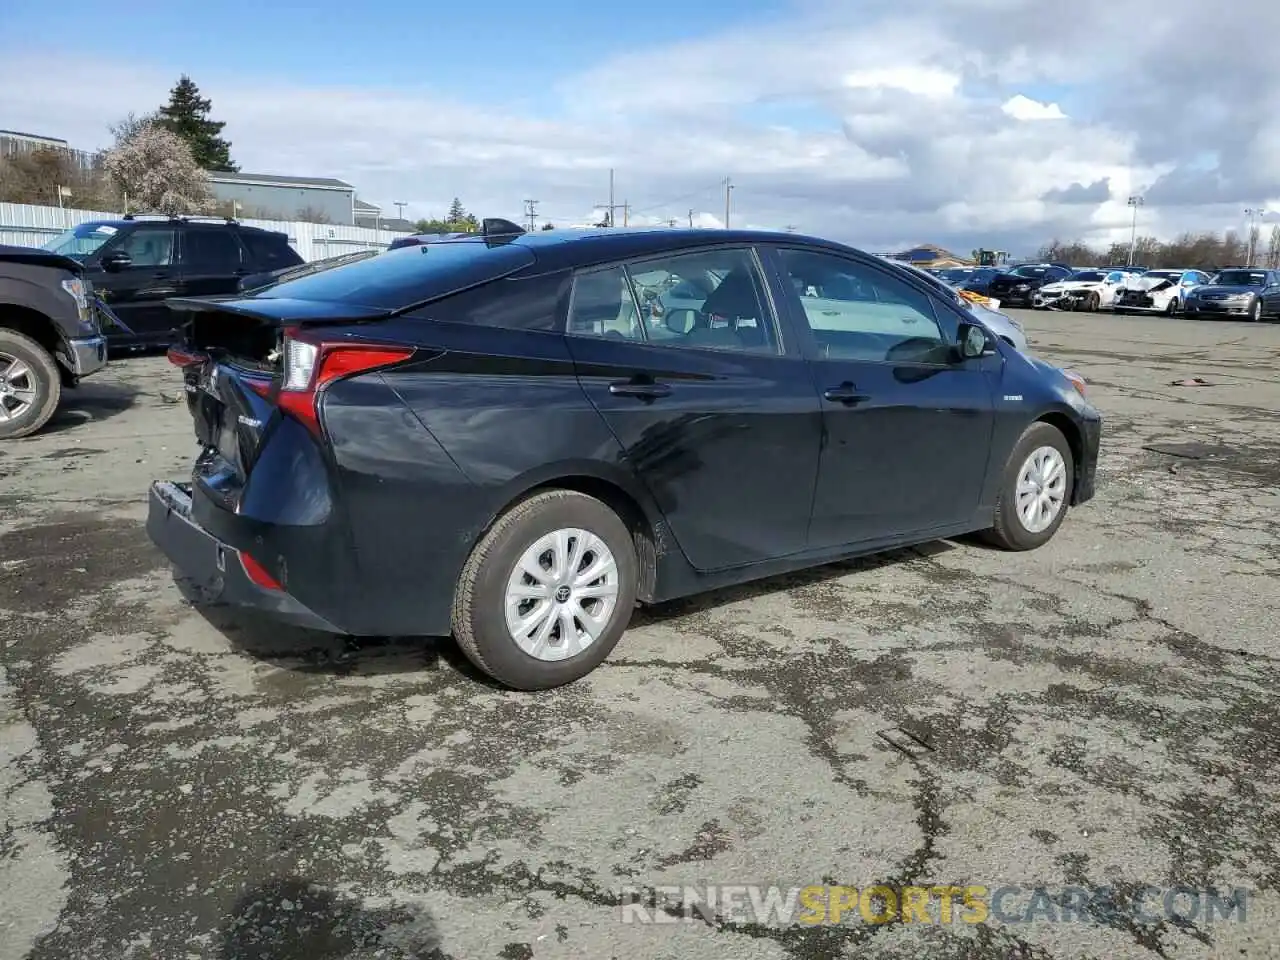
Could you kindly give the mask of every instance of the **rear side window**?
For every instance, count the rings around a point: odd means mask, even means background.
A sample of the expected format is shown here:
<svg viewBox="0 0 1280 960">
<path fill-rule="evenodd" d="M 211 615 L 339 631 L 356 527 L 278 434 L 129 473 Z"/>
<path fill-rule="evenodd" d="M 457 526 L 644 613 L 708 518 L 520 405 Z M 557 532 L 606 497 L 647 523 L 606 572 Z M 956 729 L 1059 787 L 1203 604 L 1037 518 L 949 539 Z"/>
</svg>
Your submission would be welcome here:
<svg viewBox="0 0 1280 960">
<path fill-rule="evenodd" d="M 528 249 L 517 244 L 492 244 L 470 240 L 435 243 L 389 251 L 370 258 L 283 283 L 263 293 L 265 298 L 288 298 L 336 303 L 390 310 L 402 309 L 507 276 L 535 262 L 535 257 Z"/>
<path fill-rule="evenodd" d="M 274 271 L 303 263 L 303 258 L 289 245 L 287 236 L 270 233 L 242 232 L 241 238 L 248 250 L 254 268 L 262 272 Z"/>
<path fill-rule="evenodd" d="M 242 249 L 236 236 L 228 230 L 190 229 L 183 234 L 180 259 L 183 266 L 190 270 L 218 274 L 232 274 L 242 267 Z"/>
<path fill-rule="evenodd" d="M 515 330 L 550 332 L 560 331 L 560 307 L 568 292 L 571 276 L 568 271 L 529 278 L 498 280 L 446 297 L 413 311 L 411 317 Z"/>
</svg>

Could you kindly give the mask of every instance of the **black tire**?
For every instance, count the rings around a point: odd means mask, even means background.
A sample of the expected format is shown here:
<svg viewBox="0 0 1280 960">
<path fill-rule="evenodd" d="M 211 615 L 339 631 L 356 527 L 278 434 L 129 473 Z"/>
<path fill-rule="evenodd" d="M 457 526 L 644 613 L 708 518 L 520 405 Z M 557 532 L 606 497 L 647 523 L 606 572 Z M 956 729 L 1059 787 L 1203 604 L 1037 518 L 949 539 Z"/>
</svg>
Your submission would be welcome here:
<svg viewBox="0 0 1280 960">
<path fill-rule="evenodd" d="M 1262 302 L 1260 298 L 1255 298 L 1248 319 L 1253 322 L 1260 322 L 1262 319 Z"/>
<path fill-rule="evenodd" d="M 1036 549 L 1052 539 L 1068 512 L 1074 489 L 1074 458 L 1069 444 L 1060 430 L 1045 422 L 1035 422 L 1026 429 L 1015 446 L 1005 466 L 995 510 L 993 527 L 983 533 L 983 538 L 1002 549 L 1020 551 Z M 1051 447 L 1058 452 L 1065 467 L 1065 479 L 1062 504 L 1053 520 L 1044 530 L 1033 532 L 1025 527 L 1017 511 L 1016 495 L 1019 476 L 1026 461 L 1041 447 Z"/>
<path fill-rule="evenodd" d="M 0 440 L 15 439 L 33 434 L 45 425 L 57 409 L 61 398 L 62 378 L 54 358 L 36 341 L 13 330 L 0 328 L 0 356 L 12 357 L 25 365 L 31 372 L 31 379 L 35 394 L 34 399 L 20 415 L 0 421 Z M 7 362 L 0 359 L 0 376 L 9 367 Z"/>
<path fill-rule="evenodd" d="M 1174 297 L 1169 303 L 1165 311 L 1167 316 L 1172 317 L 1177 314 L 1179 302 L 1177 297 Z"/>
<path fill-rule="evenodd" d="M 571 683 L 590 673 L 610 655 L 629 623 L 635 605 L 638 571 L 635 544 L 625 523 L 603 502 L 575 491 L 552 490 L 529 496 L 500 517 L 477 544 L 463 568 L 456 591 L 452 619 L 453 633 L 464 654 L 483 672 L 510 688 L 526 691 L 543 690 Z M 507 581 L 523 553 L 545 535 L 567 528 L 583 529 L 600 538 L 613 555 L 619 575 L 615 607 L 600 636 L 581 653 L 563 660 L 549 661 L 534 658 L 519 647 L 507 629 L 504 601 Z"/>
<path fill-rule="evenodd" d="M 1095 291 L 1090 291 L 1087 295 L 1084 302 L 1084 309 L 1088 312 L 1097 312 L 1100 307 L 1100 295 Z"/>
</svg>

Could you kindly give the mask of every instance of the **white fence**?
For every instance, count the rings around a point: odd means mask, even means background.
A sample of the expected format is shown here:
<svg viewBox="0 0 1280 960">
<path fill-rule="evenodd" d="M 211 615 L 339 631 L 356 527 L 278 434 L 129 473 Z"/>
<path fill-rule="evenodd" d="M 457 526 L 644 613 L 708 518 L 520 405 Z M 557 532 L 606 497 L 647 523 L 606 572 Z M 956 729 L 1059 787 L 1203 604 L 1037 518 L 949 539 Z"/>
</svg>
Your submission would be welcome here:
<svg viewBox="0 0 1280 960">
<path fill-rule="evenodd" d="M 406 234 L 388 230 L 378 230 L 347 225 L 248 219 L 240 219 L 243 224 L 281 232 L 288 235 L 290 243 L 307 262 L 362 250 L 385 249 L 395 238 Z M 32 205 L 0 203 L 0 244 L 38 247 L 63 231 L 87 221 L 118 219 L 123 215 L 118 213 Z"/>
</svg>

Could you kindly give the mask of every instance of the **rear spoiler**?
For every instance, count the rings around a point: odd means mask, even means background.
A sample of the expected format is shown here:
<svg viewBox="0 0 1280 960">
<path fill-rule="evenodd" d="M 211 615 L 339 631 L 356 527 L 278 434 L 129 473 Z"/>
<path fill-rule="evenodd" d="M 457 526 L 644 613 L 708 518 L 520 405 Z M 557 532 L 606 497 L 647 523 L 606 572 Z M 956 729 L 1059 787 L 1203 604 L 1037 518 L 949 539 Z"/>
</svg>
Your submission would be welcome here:
<svg viewBox="0 0 1280 960">
<path fill-rule="evenodd" d="M 394 315 L 391 309 L 349 304 L 281 298 L 253 297 L 224 299 L 208 298 L 169 298 L 164 303 L 173 312 L 197 314 L 221 313 L 254 320 L 275 326 L 304 325 L 311 322 L 329 324 L 354 323 L 383 319 Z"/>
</svg>

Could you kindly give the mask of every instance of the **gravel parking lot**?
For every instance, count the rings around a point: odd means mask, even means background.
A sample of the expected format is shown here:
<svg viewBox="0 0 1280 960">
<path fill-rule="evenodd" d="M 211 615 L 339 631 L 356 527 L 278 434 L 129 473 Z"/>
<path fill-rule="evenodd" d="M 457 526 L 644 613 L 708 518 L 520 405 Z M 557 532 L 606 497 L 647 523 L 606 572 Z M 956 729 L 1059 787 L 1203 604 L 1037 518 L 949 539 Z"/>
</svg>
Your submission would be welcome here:
<svg viewBox="0 0 1280 960">
<path fill-rule="evenodd" d="M 185 476 L 194 443 L 177 376 L 159 357 L 123 361 L 83 386 L 44 434 L 0 447 L 0 959 L 24 958 L 504 958 L 1076 958 L 1280 956 L 1280 651 L 1280 325 L 1023 313 L 1034 347 L 1085 375 L 1106 418 L 1098 493 L 1042 551 L 1012 556 L 968 543 L 941 543 L 728 591 L 641 614 L 608 663 L 580 684 L 541 695 L 513 694 L 484 684 L 445 640 L 354 644 L 188 604 L 142 529 L 148 481 Z M 706 884 L 1041 887 L 1110 888 L 1121 907 L 1149 885 L 1148 924 L 1122 909 L 1015 922 L 902 922 L 780 927 L 710 908 L 685 917 L 619 910 L 619 888 Z M 1248 890 L 1245 915 L 1210 919 L 1185 891 L 1179 918 L 1164 915 L 1164 888 Z M 1005 904 L 1011 921 L 1025 910 L 1026 894 Z"/>
</svg>

